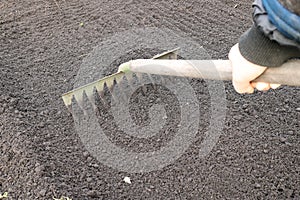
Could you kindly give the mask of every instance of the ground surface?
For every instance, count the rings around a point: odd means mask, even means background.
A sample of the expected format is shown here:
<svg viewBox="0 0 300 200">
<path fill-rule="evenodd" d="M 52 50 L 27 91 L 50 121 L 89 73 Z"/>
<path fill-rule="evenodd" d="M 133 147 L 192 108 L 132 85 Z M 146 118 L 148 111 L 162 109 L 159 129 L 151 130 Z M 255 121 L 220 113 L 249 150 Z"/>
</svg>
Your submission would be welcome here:
<svg viewBox="0 0 300 200">
<path fill-rule="evenodd" d="M 9 192 L 9 199 L 49 199 L 67 196 L 73 199 L 300 199 L 300 143 L 299 122 L 300 110 L 299 88 L 283 87 L 275 91 L 248 96 L 236 95 L 230 84 L 226 84 L 227 115 L 222 135 L 210 154 L 204 158 L 197 157 L 203 128 L 199 130 L 197 138 L 188 149 L 177 161 L 159 170 L 145 173 L 134 173 L 122 172 L 98 162 L 86 149 L 75 129 L 74 120 L 62 103 L 61 94 L 73 88 L 77 73 L 85 57 L 102 41 L 114 33 L 135 28 L 151 27 L 166 28 L 184 33 L 204 47 L 213 58 L 225 59 L 230 48 L 236 42 L 239 35 L 251 25 L 251 1 L 223 0 L 176 1 L 138 0 L 125 1 L 113 0 L 77 0 L 67 1 L 56 0 L 18 1 L 9 0 L 0 2 L 0 132 L 0 156 L 0 193 Z M 153 140 L 139 144 L 132 142 L 128 137 L 123 140 L 132 145 L 119 145 L 137 152 L 160 148 Z M 190 82 L 199 98 L 209 101 L 209 97 L 203 82 L 195 80 Z M 176 106 L 168 108 L 173 117 L 179 116 L 175 98 L 169 98 L 169 102 Z M 112 132 L 112 141 L 122 144 L 122 135 Z M 165 141 L 170 140 L 175 129 L 169 124 L 171 134 L 167 134 Z M 126 176 L 130 177 L 133 184 L 127 184 L 122 180 Z M 139 53 L 145 55 L 150 52 L 141 48 Z M 179 124 L 175 117 L 170 123 Z M 199 107 L 207 110 L 207 104 Z M 165 140 L 162 134 L 160 142 Z"/>
</svg>

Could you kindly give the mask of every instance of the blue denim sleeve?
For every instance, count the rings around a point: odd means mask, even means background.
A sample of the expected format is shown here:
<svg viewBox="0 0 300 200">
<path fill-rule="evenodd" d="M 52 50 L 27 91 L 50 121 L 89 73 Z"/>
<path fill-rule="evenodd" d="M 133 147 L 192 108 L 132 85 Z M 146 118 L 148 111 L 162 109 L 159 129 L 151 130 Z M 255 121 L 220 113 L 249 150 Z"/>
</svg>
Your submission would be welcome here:
<svg viewBox="0 0 300 200">
<path fill-rule="evenodd" d="M 268 19 L 269 19 L 271 23 L 275 25 L 280 33 L 281 33 L 286 37 L 299 43 L 300 41 L 300 16 L 299 16 L 294 13 L 293 13 L 287 9 L 276 0 L 263 0 L 263 5 L 266 10 L 268 15 Z"/>
<path fill-rule="evenodd" d="M 253 20 L 258 29 L 264 33 L 269 39 L 277 42 L 282 45 L 292 46 L 296 47 L 300 49 L 300 42 L 299 37 L 300 31 L 300 17 L 284 8 L 277 0 L 255 0 L 253 4 L 254 11 L 253 12 Z M 287 15 L 294 18 L 283 19 Z M 278 22 L 280 22 L 274 25 L 273 20 Z M 273 3 L 270 8 L 270 5 L 269 1 Z M 264 5 L 265 2 L 267 2 L 267 6 Z M 287 32 L 291 33 L 293 34 L 287 34 Z M 290 36 L 294 34 L 294 37 Z M 285 24 L 285 26 L 282 25 Z"/>
</svg>

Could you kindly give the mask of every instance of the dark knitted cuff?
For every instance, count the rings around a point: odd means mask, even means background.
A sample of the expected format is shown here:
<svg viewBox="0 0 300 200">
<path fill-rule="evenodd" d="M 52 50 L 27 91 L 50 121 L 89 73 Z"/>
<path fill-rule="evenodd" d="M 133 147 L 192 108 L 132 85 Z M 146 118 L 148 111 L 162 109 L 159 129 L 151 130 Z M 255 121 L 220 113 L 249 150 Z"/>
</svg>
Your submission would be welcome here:
<svg viewBox="0 0 300 200">
<path fill-rule="evenodd" d="M 239 46 L 240 51 L 243 57 L 247 60 L 253 63 L 261 66 L 272 67 L 277 67 L 282 65 L 283 63 L 292 58 L 300 58 L 300 51 L 297 47 L 289 46 L 284 46 L 279 44 L 275 41 L 271 40 L 267 37 L 254 25 L 240 37 Z"/>
</svg>

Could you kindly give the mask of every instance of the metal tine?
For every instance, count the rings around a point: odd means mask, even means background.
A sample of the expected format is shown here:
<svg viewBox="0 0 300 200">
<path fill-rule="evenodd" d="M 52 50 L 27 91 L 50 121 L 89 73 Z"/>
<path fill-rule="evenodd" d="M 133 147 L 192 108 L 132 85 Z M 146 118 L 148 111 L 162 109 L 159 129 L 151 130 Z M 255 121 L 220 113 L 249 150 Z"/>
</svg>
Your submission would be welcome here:
<svg viewBox="0 0 300 200">
<path fill-rule="evenodd" d="M 118 92 L 117 96 L 118 95 L 121 96 L 122 99 L 125 103 L 128 100 L 126 94 L 124 93 L 125 89 L 124 86 L 125 88 L 125 76 L 121 76 L 123 77 L 116 78 L 116 87 L 115 85 L 116 90 L 114 90 Z"/>
<path fill-rule="evenodd" d="M 158 92 L 161 97 L 163 95 L 161 91 L 161 86 L 162 86 L 166 85 L 166 81 L 164 77 L 162 76 L 161 76 L 156 77 L 160 79 L 157 80 L 159 84 L 155 86 L 157 87 L 153 88 L 157 91 L 155 92 Z"/>
<path fill-rule="evenodd" d="M 104 89 L 103 89 L 99 91 L 97 89 L 97 92 L 101 101 L 102 101 L 104 105 L 108 105 L 108 103 L 106 99 L 105 98 Z M 104 88 L 104 85 L 103 86 Z"/>
<path fill-rule="evenodd" d="M 153 89 L 155 89 L 156 91 L 157 87 L 157 86 L 154 80 L 151 75 L 152 74 L 148 74 L 147 72 L 147 74 L 152 84 Z"/>
<path fill-rule="evenodd" d="M 74 91 L 73 94 L 73 96 L 80 107 L 83 108 L 83 90 L 77 90 L 79 91 Z"/>
<path fill-rule="evenodd" d="M 137 78 L 140 83 L 142 88 L 143 94 L 145 96 L 147 92 L 147 89 L 146 84 L 145 86 L 143 79 L 144 81 L 143 74 L 141 73 L 135 73 Z"/>
<path fill-rule="evenodd" d="M 129 72 L 125 74 L 125 76 L 129 83 L 130 82 L 131 82 L 133 78 L 133 73 L 131 72 Z"/>
<path fill-rule="evenodd" d="M 99 111 L 99 108 L 104 108 L 108 110 L 109 108 L 109 104 L 106 98 L 105 97 L 105 92 L 104 90 L 106 89 L 100 88 L 102 89 L 98 91 L 96 88 L 94 95 L 95 99 L 96 111 L 95 109 L 96 113 L 98 109 Z M 104 84 L 103 82 L 103 86 L 104 88 Z"/>
<path fill-rule="evenodd" d="M 95 86 L 90 87 L 85 88 L 85 91 L 84 89 L 85 94 L 87 97 L 90 103 L 91 103 L 94 110 L 96 109 L 95 99 L 94 94 Z"/>
<path fill-rule="evenodd" d="M 84 108 L 83 98 L 84 92 L 81 90 L 77 91 L 76 90 L 73 94 L 73 97 L 78 106 L 83 112 L 84 115 L 87 115 L 87 113 L 85 109 Z"/>
<path fill-rule="evenodd" d="M 73 92 L 68 92 L 70 93 L 66 93 L 66 94 L 62 96 L 64 104 L 69 108 L 69 110 L 73 111 L 72 110 L 71 108 L 72 106 L 72 101 L 74 96 Z"/>
<path fill-rule="evenodd" d="M 94 87 L 96 87 L 96 91 L 99 93 L 101 92 L 102 94 L 104 90 L 104 83 L 106 82 L 102 82 L 100 83 L 99 84 Z M 100 95 L 101 94 L 99 94 L 99 95 Z"/>
<path fill-rule="evenodd" d="M 111 80 L 110 80 L 106 82 L 105 81 L 105 85 L 111 94 L 114 101 L 115 99 L 116 101 L 116 98 L 113 92 L 114 80 L 115 79 Z"/>
<path fill-rule="evenodd" d="M 113 88 L 110 91 L 112 95 L 113 99 L 115 102 L 116 103 L 122 103 L 122 101 L 127 101 L 127 98 L 121 85 L 121 84 L 123 81 L 123 77 L 116 77 L 115 81 L 114 82 Z"/>
<path fill-rule="evenodd" d="M 101 82 L 101 84 L 96 85 L 96 90 L 99 96 L 101 101 L 106 105 L 108 105 L 108 103 L 105 98 L 104 92 L 105 82 Z"/>
<path fill-rule="evenodd" d="M 137 78 L 140 83 L 143 83 L 143 74 L 141 73 L 135 73 L 135 74 Z"/>
<path fill-rule="evenodd" d="M 131 89 L 131 92 L 135 91 L 134 90 L 134 88 L 132 84 L 133 82 L 133 73 L 131 72 L 129 72 L 125 74 L 125 79 L 126 77 L 127 82 Z"/>
<path fill-rule="evenodd" d="M 166 81 L 164 77 L 162 76 L 160 76 L 161 82 L 162 85 L 166 85 Z"/>
<path fill-rule="evenodd" d="M 77 95 L 74 94 L 72 98 L 72 111 L 75 111 L 76 109 L 73 109 L 73 106 L 76 108 L 76 104 L 77 105 L 80 111 L 83 112 L 83 113 L 86 117 L 87 113 L 85 109 L 84 110 L 83 101 L 83 93 L 81 94 L 81 98 L 78 98 L 80 94 L 79 95 L 79 91 Z"/>
<path fill-rule="evenodd" d="M 92 110 L 95 111 L 96 107 L 95 102 L 94 93 L 93 91 L 95 90 L 91 90 L 89 86 L 89 91 L 85 90 L 84 89 L 83 96 L 83 100 L 82 104 L 83 104 L 82 106 L 85 113 Z"/>
<path fill-rule="evenodd" d="M 113 99 L 112 99 L 114 102 L 118 104 L 119 103 L 123 100 L 121 99 L 120 98 L 120 89 L 117 81 L 115 79 L 114 82 L 112 89 L 110 91 L 112 95 Z"/>
<path fill-rule="evenodd" d="M 159 75 L 155 75 L 147 74 L 150 80 L 153 85 L 153 86 L 155 90 L 158 86 L 159 85 L 164 85 L 166 84 L 166 80 L 163 76 Z M 166 78 L 168 78 L 167 76 Z"/>
<path fill-rule="evenodd" d="M 69 112 L 69 113 L 73 113 L 73 110 L 71 105 L 65 104 Z"/>
<path fill-rule="evenodd" d="M 70 107 L 72 103 L 72 96 L 74 95 L 65 95 L 67 96 L 62 96 L 64 104 L 68 107 Z"/>
<path fill-rule="evenodd" d="M 105 85 L 109 88 L 113 87 L 114 81 L 114 79 L 109 79 L 111 80 L 107 80 L 105 83 Z"/>
<path fill-rule="evenodd" d="M 114 79 L 114 80 L 116 84 L 116 85 L 120 85 L 122 83 L 124 76 L 119 76 Z"/>
</svg>

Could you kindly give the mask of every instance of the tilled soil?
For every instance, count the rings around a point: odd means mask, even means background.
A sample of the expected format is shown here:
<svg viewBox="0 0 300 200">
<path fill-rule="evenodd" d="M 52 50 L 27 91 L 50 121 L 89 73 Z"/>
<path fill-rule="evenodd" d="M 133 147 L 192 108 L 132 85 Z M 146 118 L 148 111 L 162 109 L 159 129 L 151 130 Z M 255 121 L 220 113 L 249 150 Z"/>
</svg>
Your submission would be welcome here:
<svg viewBox="0 0 300 200">
<path fill-rule="evenodd" d="M 84 60 L 96 46 L 110 36 L 122 31 L 149 27 L 161 29 L 165 28 L 181 33 L 199 43 L 212 58 L 226 59 L 230 47 L 237 42 L 238 38 L 251 24 L 251 2 L 232 0 L 168 1 L 117 1 L 78 0 L 70 1 L 56 0 L 18 1 L 8 0 L 0 2 L 0 67 L 1 71 L 0 90 L 0 128 L 1 134 L 0 193 L 8 192 L 8 199 L 51 199 L 65 196 L 75 199 L 300 199 L 300 144 L 299 121 L 300 111 L 299 88 L 284 86 L 277 90 L 264 93 L 257 92 L 253 95 L 239 95 L 235 93 L 230 83 L 225 83 L 227 108 L 225 124 L 222 134 L 210 154 L 203 159 L 198 156 L 201 140 L 209 114 L 209 104 L 210 98 L 205 82 L 200 80 L 190 80 L 197 97 L 202 103 L 199 108 L 207 111 L 202 117 L 202 125 L 195 140 L 183 154 L 173 163 L 161 169 L 144 173 L 131 173 L 118 170 L 105 165 L 97 160 L 87 149 L 76 131 L 74 121 L 61 100 L 61 94 L 72 89 L 76 81 L 76 76 Z M 112 127 L 105 130 L 111 130 L 112 141 L 122 147 L 137 152 L 157 150 L 172 139 L 177 129 L 179 112 L 177 99 L 170 93 L 168 100 L 167 113 L 173 117 L 165 128 L 169 132 L 146 142 L 123 136 Z M 142 46 L 136 53 L 124 52 L 124 57 L 116 62 L 120 63 L 132 58 L 147 57 L 160 52 L 156 49 L 148 49 Z M 149 103 L 147 97 L 139 101 L 132 100 L 133 105 Z M 143 124 L 143 120 L 147 120 L 148 116 L 137 115 L 137 123 Z M 131 177 L 132 184 L 123 181 L 124 177 Z M 137 106 L 132 106 L 132 110 L 144 111 Z M 110 74 L 114 69 L 107 69 L 105 73 Z M 100 119 L 105 122 L 105 114 Z"/>
</svg>

